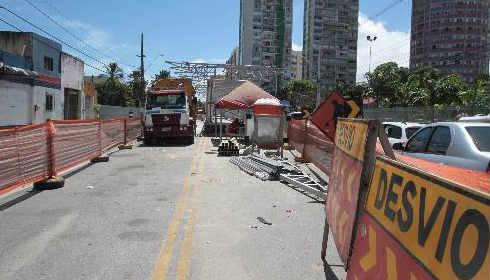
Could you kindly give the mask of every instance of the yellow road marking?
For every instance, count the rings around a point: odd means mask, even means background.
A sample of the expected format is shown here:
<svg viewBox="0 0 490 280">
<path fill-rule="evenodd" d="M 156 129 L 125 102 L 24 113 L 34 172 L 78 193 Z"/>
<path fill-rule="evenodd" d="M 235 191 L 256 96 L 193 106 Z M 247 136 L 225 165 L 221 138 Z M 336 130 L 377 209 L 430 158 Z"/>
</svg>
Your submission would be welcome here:
<svg viewBox="0 0 490 280">
<path fill-rule="evenodd" d="M 189 278 L 190 272 L 191 258 L 192 248 L 194 229 L 196 217 L 196 212 L 195 207 L 194 209 L 190 209 L 191 213 L 190 217 L 187 223 L 182 244 L 180 250 L 180 254 L 177 265 L 177 275 L 176 273 L 177 280 L 185 280 Z M 199 191 L 199 187 L 195 185 L 192 191 L 191 199 L 196 199 L 197 194 Z M 199 173 L 203 173 L 204 164 L 204 160 L 200 159 L 197 171 Z M 207 145 L 205 143 L 204 150 L 207 150 Z M 203 156 L 201 152 L 201 157 Z"/>
<path fill-rule="evenodd" d="M 189 278 L 190 267 L 192 247 L 194 229 L 195 213 L 192 209 L 192 213 L 187 223 L 183 241 L 181 246 L 180 253 L 177 266 L 177 280 L 185 280 Z"/>
<path fill-rule="evenodd" d="M 201 158 L 196 158 L 195 154 L 191 163 L 189 175 L 185 178 L 183 188 L 181 193 L 179 196 L 175 210 L 168 228 L 166 238 L 161 250 L 153 271 L 152 278 L 154 280 L 162 280 L 166 279 L 169 270 L 178 229 L 188 202 L 189 198 L 188 194 L 191 187 L 190 180 L 193 173 L 198 165 L 197 160 Z M 197 151 L 198 157 L 203 153 L 204 141 L 199 141 Z"/>
</svg>

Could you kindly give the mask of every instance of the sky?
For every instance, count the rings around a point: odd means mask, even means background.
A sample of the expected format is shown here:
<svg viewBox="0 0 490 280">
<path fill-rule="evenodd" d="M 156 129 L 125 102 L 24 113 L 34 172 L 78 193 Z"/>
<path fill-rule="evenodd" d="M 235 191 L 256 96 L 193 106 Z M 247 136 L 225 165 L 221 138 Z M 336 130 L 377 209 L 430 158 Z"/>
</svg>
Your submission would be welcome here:
<svg viewBox="0 0 490 280">
<path fill-rule="evenodd" d="M 139 65 L 140 34 L 144 31 L 147 78 L 155 73 L 168 67 L 164 60 L 222 63 L 229 57 L 234 47 L 238 46 L 239 24 L 239 0 L 138 0 L 84 0 L 0 0 L 1 5 L 24 17 L 32 23 L 96 59 L 96 61 L 75 50 L 63 45 L 64 51 L 81 58 L 88 64 L 103 70 L 103 63 L 118 62 L 127 74 Z M 390 60 L 407 66 L 409 57 L 409 44 L 411 0 L 360 0 L 358 63 L 358 71 L 357 80 L 362 82 L 364 74 L 369 70 L 369 44 L 365 36 L 370 35 L 379 37 L 373 46 L 372 67 Z M 295 49 L 302 49 L 303 17 L 304 0 L 293 0 L 293 45 Z M 43 35 L 40 31 L 0 8 L 0 17 L 24 31 L 35 31 Z M 27 3 L 32 3 L 67 30 L 61 28 Z M 101 72 L 87 66 L 86 74 L 97 74 Z M 13 29 L 0 21 L 0 31 Z"/>
</svg>

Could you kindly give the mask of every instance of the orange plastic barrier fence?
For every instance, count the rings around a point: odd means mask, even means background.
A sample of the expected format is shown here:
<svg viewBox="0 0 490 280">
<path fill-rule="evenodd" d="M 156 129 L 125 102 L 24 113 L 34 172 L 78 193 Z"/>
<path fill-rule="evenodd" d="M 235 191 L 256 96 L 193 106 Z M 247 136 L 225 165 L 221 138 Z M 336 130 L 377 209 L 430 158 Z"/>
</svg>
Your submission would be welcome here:
<svg viewBox="0 0 490 280">
<path fill-rule="evenodd" d="M 326 174 L 330 175 L 332 167 L 332 163 L 333 153 L 335 145 L 317 126 L 310 121 L 306 122 L 305 120 L 292 120 L 289 125 L 288 130 L 288 138 L 289 144 L 295 148 L 305 159 L 311 162 Z"/>
<path fill-rule="evenodd" d="M 7 188 L 13 188 L 19 185 L 32 182 L 46 178 L 49 174 L 50 164 L 48 140 L 48 133 L 47 124 L 28 126 L 15 129 L 0 130 L 0 195 Z"/>
<path fill-rule="evenodd" d="M 0 130 L 0 195 L 8 192 L 20 186 L 49 178 L 50 176 L 54 176 L 58 173 L 99 156 L 105 151 L 120 144 L 135 140 L 141 133 L 141 119 L 110 119 L 105 120 L 61 121 L 49 121 L 43 124 L 26 126 L 12 129 Z"/>
</svg>

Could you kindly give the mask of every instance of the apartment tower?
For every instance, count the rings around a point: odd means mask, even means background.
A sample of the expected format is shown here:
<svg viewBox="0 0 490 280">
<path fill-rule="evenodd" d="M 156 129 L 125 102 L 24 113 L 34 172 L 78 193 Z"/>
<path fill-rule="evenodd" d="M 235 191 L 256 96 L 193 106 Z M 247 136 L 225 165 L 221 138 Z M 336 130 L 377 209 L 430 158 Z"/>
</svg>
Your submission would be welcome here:
<svg viewBox="0 0 490 280">
<path fill-rule="evenodd" d="M 352 85 L 356 83 L 358 26 L 359 4 L 358 0 L 305 0 L 304 22 L 303 55 L 303 78 L 321 83 L 320 84 L 323 95 L 325 95 L 339 86 L 345 84 Z"/>
<path fill-rule="evenodd" d="M 430 66 L 439 69 L 443 75 L 460 74 L 467 82 L 472 82 L 481 75 L 489 73 L 489 32 L 489 18 L 490 0 L 413 0 L 410 68 L 413 69 Z"/>
<path fill-rule="evenodd" d="M 275 66 L 281 68 L 289 69 L 291 51 L 292 49 L 292 0 L 240 0 L 240 28 L 239 51 L 239 65 L 252 65 Z"/>
</svg>

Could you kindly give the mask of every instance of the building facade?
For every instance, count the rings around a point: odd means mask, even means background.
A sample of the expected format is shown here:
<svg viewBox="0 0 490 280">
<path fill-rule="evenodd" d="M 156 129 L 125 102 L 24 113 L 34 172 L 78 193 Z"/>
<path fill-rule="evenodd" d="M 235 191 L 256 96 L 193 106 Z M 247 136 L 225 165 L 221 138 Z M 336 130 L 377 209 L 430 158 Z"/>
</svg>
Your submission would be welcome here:
<svg viewBox="0 0 490 280">
<path fill-rule="evenodd" d="M 63 119 L 63 97 L 61 93 L 61 45 L 55 42 L 34 33 L 24 32 L 14 32 L 0 31 L 0 127 L 41 123 L 49 119 Z"/>
<path fill-rule="evenodd" d="M 410 69 L 415 69 L 429 66 L 439 69 L 443 75 L 460 74 L 466 81 L 471 82 L 481 75 L 489 73 L 489 46 L 490 28 L 489 18 L 490 0 L 468 0 L 464 1 L 454 0 L 413 0 L 411 44 Z"/>
<path fill-rule="evenodd" d="M 238 61 L 238 65 L 250 65 L 275 66 L 280 68 L 289 69 L 292 46 L 292 28 L 293 10 L 292 0 L 240 0 L 240 27 Z M 284 75 L 281 80 L 286 79 L 288 75 Z"/>
<path fill-rule="evenodd" d="M 305 0 L 304 21 L 303 56 L 303 79 L 311 80 L 319 83 L 324 94 L 329 92 L 341 84 L 355 84 L 356 80 L 357 62 L 358 16 L 359 16 L 359 0 Z"/>
<path fill-rule="evenodd" d="M 85 104 L 86 104 L 84 92 L 84 62 L 78 58 L 63 52 L 61 55 L 61 67 L 62 71 L 61 80 L 61 89 L 64 101 L 64 119 L 71 120 L 81 119 L 85 118 Z"/>
<path fill-rule="evenodd" d="M 293 49 L 291 57 L 290 70 L 290 76 L 291 80 L 302 80 L 303 60 L 303 55 L 302 51 L 294 51 Z"/>
</svg>

